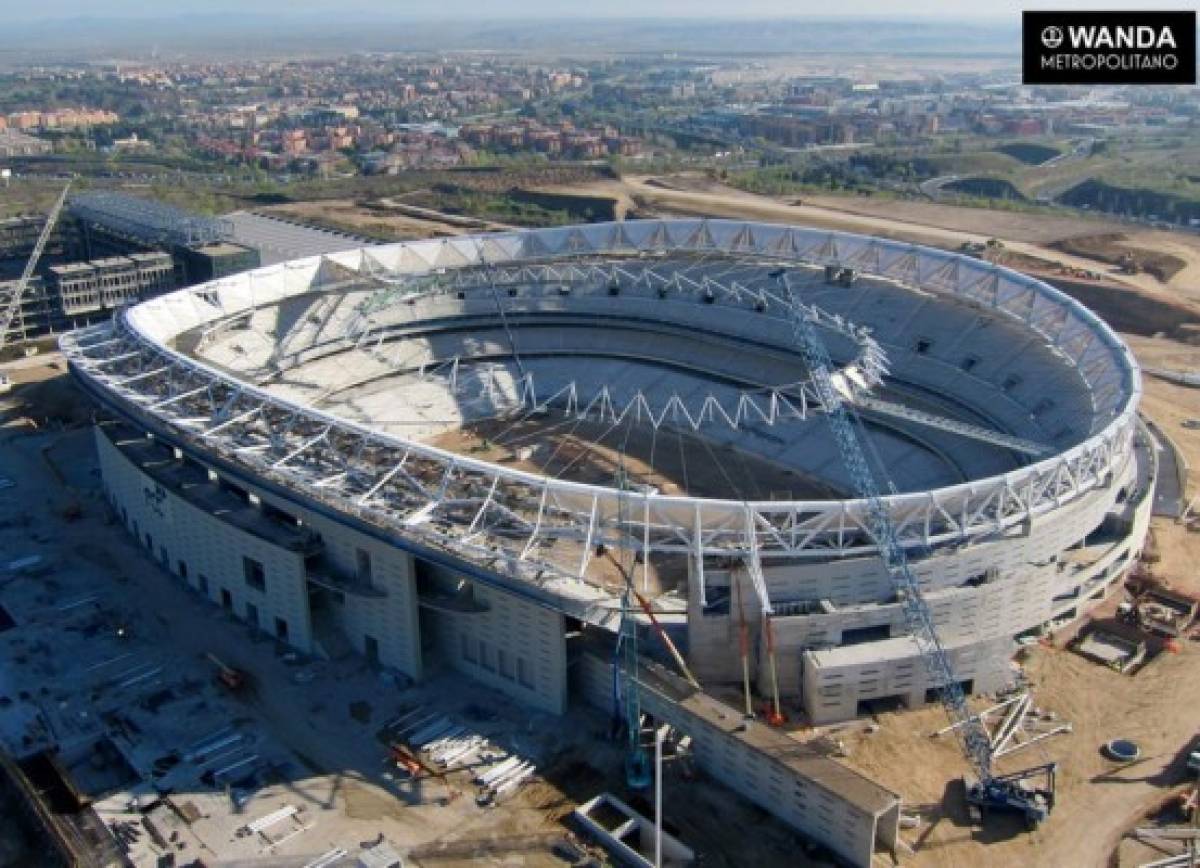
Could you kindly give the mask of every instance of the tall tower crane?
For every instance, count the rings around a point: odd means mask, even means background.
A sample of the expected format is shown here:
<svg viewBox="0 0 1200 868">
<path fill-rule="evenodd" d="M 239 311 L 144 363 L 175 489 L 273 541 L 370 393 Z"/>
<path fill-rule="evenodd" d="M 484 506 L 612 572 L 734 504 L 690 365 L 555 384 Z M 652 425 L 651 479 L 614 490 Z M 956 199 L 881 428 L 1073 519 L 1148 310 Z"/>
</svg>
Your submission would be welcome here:
<svg viewBox="0 0 1200 868">
<path fill-rule="evenodd" d="M 623 729 L 627 742 L 625 765 L 627 783 L 632 790 L 642 790 L 649 786 L 652 779 L 649 757 L 641 741 L 641 709 L 638 688 L 639 651 L 638 646 L 638 624 L 633 613 L 633 599 L 636 593 L 633 587 L 633 564 L 618 563 L 624 584 L 621 599 L 620 621 L 614 666 L 614 710 L 618 716 L 617 723 Z M 618 527 L 627 527 L 627 498 L 629 487 L 622 448 L 619 459 L 616 482 L 621 493 L 618 500 Z M 619 718 L 623 711 L 624 719 Z"/>
<path fill-rule="evenodd" d="M 970 712 L 963 689 L 938 635 L 932 614 L 911 568 L 864 451 L 861 419 L 848 408 L 850 394 L 835 383 L 832 360 L 813 322 L 812 314 L 802 305 L 786 271 L 777 273 L 786 290 L 794 338 L 806 363 L 832 433 L 853 484 L 855 495 L 866 503 L 868 527 L 896 593 L 907 626 L 917 646 L 925 668 L 947 712 L 964 753 L 973 768 L 976 779 L 967 783 L 967 801 L 982 814 L 990 810 L 1015 812 L 1023 815 L 1029 829 L 1045 820 L 1053 806 L 1055 765 L 1051 763 L 1000 776 L 994 772 L 992 742 L 981 720 Z M 1030 782 L 1041 776 L 1046 781 L 1042 787 Z"/>
<path fill-rule="evenodd" d="M 0 300 L 0 339 L 0 351 L 7 345 L 10 328 L 19 311 L 22 300 L 29 282 L 63 208 L 71 185 L 69 180 L 50 211 L 20 278 L 15 283 L 8 298 Z"/>
</svg>

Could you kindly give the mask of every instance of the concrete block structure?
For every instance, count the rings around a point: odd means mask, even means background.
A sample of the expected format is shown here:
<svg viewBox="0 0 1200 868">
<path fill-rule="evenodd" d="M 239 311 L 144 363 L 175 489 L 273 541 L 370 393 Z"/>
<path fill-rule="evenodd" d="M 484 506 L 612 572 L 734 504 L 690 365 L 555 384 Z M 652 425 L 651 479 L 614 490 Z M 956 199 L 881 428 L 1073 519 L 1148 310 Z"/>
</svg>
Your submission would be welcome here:
<svg viewBox="0 0 1200 868">
<path fill-rule="evenodd" d="M 681 220 L 599 224 L 404 243 L 323 254 L 223 278 L 146 301 L 61 341 L 75 377 L 112 417 L 97 432 L 106 488 L 123 524 L 169 568 L 214 603 L 309 654 L 356 653 L 417 680 L 442 667 L 458 671 L 543 711 L 560 712 L 575 700 L 604 705 L 604 675 L 595 677 L 577 638 L 614 635 L 627 583 L 640 590 L 703 684 L 742 688 L 741 635 L 746 635 L 752 687 L 817 726 L 935 698 L 872 535 L 865 502 L 857 499 L 793 332 L 797 315 L 811 322 L 830 351 L 838 399 L 854 406 L 888 510 L 959 680 L 968 692 L 993 692 L 1011 683 L 1014 640 L 1083 614 L 1117 586 L 1142 553 L 1157 465 L 1137 413 L 1141 376 L 1128 347 L 1090 311 L 1041 281 L 968 257 L 844 233 L 729 221 Z M 741 733 L 704 705 L 710 698 L 655 685 L 644 694 L 655 715 L 696 729 L 698 754 L 719 778 L 860 865 L 874 846 L 893 847 L 898 803 L 875 790 L 824 806 L 823 763 L 792 763 L 777 776 L 778 742 Z"/>
<path fill-rule="evenodd" d="M 235 225 L 228 218 L 212 217 L 184 210 L 158 201 L 109 190 L 78 192 L 69 201 L 68 216 L 89 255 L 94 258 L 110 254 L 126 256 L 140 251 L 145 254 L 170 253 L 175 265 L 174 283 L 178 285 L 188 285 L 216 280 L 234 273 L 255 268 L 262 263 L 259 249 L 231 242 Z"/>
<path fill-rule="evenodd" d="M 653 716 L 656 724 L 665 723 L 691 738 L 697 764 L 707 773 L 779 819 L 828 846 L 850 865 L 870 865 L 876 851 L 896 852 L 901 804 L 899 796 L 842 764 L 814 746 L 804 744 L 760 722 L 748 722 L 738 711 L 689 685 L 653 663 L 640 671 L 639 694 L 642 710 Z M 577 685 L 580 696 L 597 707 L 611 712 L 613 705 L 613 675 L 611 661 L 590 650 L 579 655 Z"/>
<path fill-rule="evenodd" d="M 53 266 L 48 269 L 47 278 L 48 288 L 57 299 L 63 315 L 71 317 L 107 310 L 128 302 L 167 291 L 175 286 L 174 260 L 168 253 L 134 253 L 129 255 Z"/>
</svg>

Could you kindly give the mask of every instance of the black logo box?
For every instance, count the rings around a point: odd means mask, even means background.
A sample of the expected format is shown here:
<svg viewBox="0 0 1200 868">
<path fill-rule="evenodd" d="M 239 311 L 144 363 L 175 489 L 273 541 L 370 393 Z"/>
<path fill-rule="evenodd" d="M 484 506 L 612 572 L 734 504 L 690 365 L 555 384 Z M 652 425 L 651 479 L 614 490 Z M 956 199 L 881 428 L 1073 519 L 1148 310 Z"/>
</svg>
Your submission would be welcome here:
<svg viewBox="0 0 1200 868">
<path fill-rule="evenodd" d="M 1070 11 L 1027 11 L 1023 13 L 1022 64 L 1022 83 L 1029 85 L 1056 84 L 1196 84 L 1196 11 L 1120 11 L 1092 12 Z M 1100 47 L 1073 47 L 1071 37 L 1074 28 L 1105 28 L 1115 36 L 1118 28 L 1150 27 L 1156 36 L 1165 27 L 1170 29 L 1176 48 Z M 1157 62 L 1166 54 L 1175 58 L 1171 69 Z M 1052 66 L 1044 65 L 1043 58 L 1051 58 Z"/>
</svg>

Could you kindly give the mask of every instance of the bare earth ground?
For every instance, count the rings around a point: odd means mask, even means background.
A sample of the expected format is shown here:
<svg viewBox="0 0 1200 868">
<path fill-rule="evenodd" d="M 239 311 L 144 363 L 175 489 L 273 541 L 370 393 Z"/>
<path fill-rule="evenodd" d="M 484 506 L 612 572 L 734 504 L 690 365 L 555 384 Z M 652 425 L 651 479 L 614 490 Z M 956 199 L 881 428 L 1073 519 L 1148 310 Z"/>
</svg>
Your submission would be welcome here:
<svg viewBox="0 0 1200 868">
<path fill-rule="evenodd" d="M 565 864 L 550 848 L 567 837 L 594 857 L 604 854 L 573 835 L 568 814 L 581 802 L 606 789 L 630 800 L 623 783 L 622 746 L 607 739 L 608 717 L 588 709 L 574 707 L 565 718 L 553 718 L 514 703 L 448 672 L 435 672 L 430 683 L 405 690 L 383 682 L 360 657 L 302 663 L 315 680 L 300 681 L 275 644 L 183 588 L 109 517 L 98 491 L 88 405 L 65 375 L 62 358 L 46 356 L 7 368 L 15 389 L 0 399 L 0 473 L 16 482 L 0 499 L 7 518 L 16 508 L 31 516 L 39 540 L 19 539 L 22 529 L 4 529 L 0 549 L 23 555 L 41 545 L 59 575 L 87 575 L 87 586 L 121 610 L 141 653 L 159 653 L 172 662 L 194 661 L 203 677 L 211 676 L 203 655 L 218 648 L 223 660 L 246 671 L 253 686 L 239 706 L 296 756 L 299 774 L 279 786 L 263 789 L 243 810 L 251 817 L 277 807 L 280 798 L 299 803 L 317 823 L 300 839 L 302 857 L 282 858 L 270 864 L 299 864 L 337 845 L 348 849 L 383 834 L 404 853 L 406 864 L 432 866 L 516 865 L 549 868 Z M 498 809 L 476 808 L 468 771 L 451 773 L 448 784 L 463 793 L 446 807 L 437 803 L 449 788 L 428 778 L 412 793 L 384 778 L 386 751 L 375 730 L 405 702 L 446 709 L 462 719 L 466 702 L 495 709 L 497 738 L 539 761 L 538 775 Z M 688 797 L 668 799 L 664 807 L 664 826 L 678 831 L 709 867 L 827 865 L 808 856 L 796 834 L 761 810 L 679 764 L 667 764 L 666 788 Z M 0 865 L 40 866 L 38 854 L 20 853 L 14 837 L 11 850 L 0 849 Z M 70 522 L 62 518 L 65 503 L 80 502 L 83 516 Z M 718 813 L 739 835 L 711 821 Z M 364 706 L 365 716 L 355 717 L 354 705 Z M 0 821 L 0 836 L 10 832 Z"/>
<path fill-rule="evenodd" d="M 904 864 L 942 868 L 1029 865 L 1064 866 L 1105 866 L 1122 833 L 1168 792 L 1164 788 L 1182 781 L 1182 749 L 1196 733 L 1200 703 L 1200 678 L 1195 677 L 1200 651 L 1193 642 L 1179 655 L 1161 654 L 1132 678 L 1091 663 L 1065 649 L 1037 647 L 1025 664 L 1039 707 L 1052 710 L 1073 724 L 1074 731 L 1001 759 L 999 771 L 1011 771 L 1053 760 L 1059 762 L 1058 801 L 1051 818 L 1035 833 L 1023 833 L 1020 824 L 993 817 L 982 829 L 965 820 L 960 788 L 953 779 L 967 771 L 956 742 L 947 736 L 934 739 L 928 736 L 945 725 L 945 715 L 937 708 L 879 716 L 881 731 L 844 736 L 854 765 L 902 794 L 908 811 L 922 814 L 921 828 L 901 834 L 915 849 L 915 857 L 901 858 Z M 1099 751 L 1104 742 L 1119 736 L 1137 740 L 1144 758 L 1126 766 L 1108 761 Z"/>
<path fill-rule="evenodd" d="M 1099 271 L 1153 295 L 1200 300 L 1200 237 L 1188 234 L 1134 228 L 1100 218 L 1048 215 L 951 206 L 933 203 L 873 200 L 859 197 L 807 197 L 797 206 L 795 197 L 780 199 L 744 192 L 693 174 L 667 177 L 628 176 L 621 180 L 599 181 L 553 188 L 553 192 L 611 196 L 639 213 L 694 215 L 759 220 L 859 232 L 955 249 L 964 242 L 985 242 L 990 238 L 1000 238 L 1010 250 L 1080 269 Z M 1094 259 L 1067 254 L 1048 246 L 1055 240 L 1076 235 L 1090 235 L 1100 232 L 1124 233 L 1127 244 L 1164 251 L 1182 259 L 1186 265 L 1165 284 L 1148 274 L 1117 275 L 1115 269 Z"/>
<path fill-rule="evenodd" d="M 650 485 L 665 494 L 682 494 L 725 499 L 772 500 L 835 497 L 835 493 L 827 486 L 775 462 L 725 446 L 711 445 L 705 439 L 634 424 L 632 415 L 620 426 L 592 420 L 580 422 L 553 415 L 544 421 L 525 419 L 512 422 L 505 420 L 478 421 L 446 432 L 430 441 L 438 447 L 519 469 L 590 484 L 612 485 L 622 469 L 632 483 Z"/>
<path fill-rule="evenodd" d="M 1051 760 L 1060 762 L 1059 801 L 1049 821 L 1036 833 L 1024 835 L 1016 824 L 993 823 L 982 830 L 968 824 L 961 809 L 961 789 L 945 783 L 968 770 L 954 741 L 927 736 L 945 725 L 944 713 L 935 708 L 879 716 L 880 732 L 869 735 L 856 725 L 854 734 L 843 736 L 851 753 L 851 763 L 902 794 L 908 811 L 919 811 L 924 819 L 919 829 L 901 834 L 917 852 L 903 863 L 941 868 L 1025 865 L 1093 866 L 1138 864 L 1110 861 L 1124 833 L 1174 793 L 1185 780 L 1183 766 L 1188 748 L 1200 734 L 1200 642 L 1186 641 L 1180 654 L 1160 654 L 1132 678 L 1098 666 L 1060 647 L 1035 646 L 1027 651 L 1026 672 L 1033 686 L 1037 704 L 1072 723 L 1075 730 L 1002 759 L 1000 771 L 1015 770 Z M 1200 432 L 1181 427 L 1183 419 L 1200 418 L 1200 391 L 1146 378 L 1143 410 L 1173 438 L 1191 467 L 1200 469 Z M 1154 518 L 1152 528 L 1161 558 L 1154 573 L 1178 591 L 1200 595 L 1200 535 L 1168 519 Z M 1125 335 L 1143 363 L 1200 368 L 1200 350 L 1168 340 Z M 1143 759 L 1122 766 L 1103 757 L 1099 747 L 1116 736 L 1132 738 L 1142 746 Z"/>
<path fill-rule="evenodd" d="M 1153 245 L 1153 249 L 1142 246 L 1135 246 L 1130 243 L 1130 236 L 1124 233 L 1113 232 L 1090 235 L 1077 235 L 1062 238 L 1052 243 L 1053 248 L 1070 254 L 1091 258 L 1110 265 L 1118 265 L 1123 261 L 1132 260 L 1138 269 L 1148 272 L 1161 283 L 1169 284 L 1175 275 L 1187 267 L 1186 260 L 1163 250 L 1161 244 Z"/>
<path fill-rule="evenodd" d="M 1113 865 L 1122 835 L 1179 788 L 1185 754 L 1200 729 L 1200 645 L 1186 641 L 1181 654 L 1160 654 L 1133 678 L 1112 672 L 1059 647 L 1032 648 L 1025 665 L 1039 704 L 1072 722 L 1075 731 L 1001 760 L 1001 770 L 1014 770 L 1052 759 L 1061 763 L 1058 806 L 1046 826 L 1031 835 L 995 822 L 982 831 L 967 823 L 961 808 L 961 789 L 953 782 L 967 770 L 956 743 L 946 738 L 929 739 L 929 733 L 944 726 L 944 714 L 936 708 L 880 716 L 881 730 L 873 735 L 854 725 L 845 736 L 853 764 L 902 794 L 907 805 L 923 814 L 922 827 L 903 835 L 916 852 L 902 861 L 920 866 Z M 1073 257 L 1047 247 L 1059 238 L 1109 231 L 1124 232 L 1127 242 L 1180 257 L 1186 265 L 1165 284 L 1150 275 L 1118 276 L 1131 294 L 1126 302 L 1111 299 L 1134 330 L 1148 336 L 1162 330 L 1158 312 L 1139 324 L 1138 298 L 1192 302 L 1200 298 L 1200 240 L 1191 235 L 1134 229 L 1099 219 L 1055 217 L 918 203 L 816 197 L 799 206 L 694 180 L 629 178 L 585 185 L 589 195 L 607 192 L 643 213 L 677 213 L 768 220 L 866 232 L 948 247 L 998 236 L 1010 251 L 1111 274 L 1111 268 L 1091 259 Z M 1184 419 L 1200 418 L 1200 392 L 1146 377 L 1143 409 L 1173 438 L 1191 467 L 1200 469 L 1200 433 L 1181 427 Z M 1199 592 L 1200 534 L 1158 518 L 1153 528 L 1161 559 L 1154 572 L 1179 590 Z M 1188 344 L 1157 337 L 1124 334 L 1144 365 L 1200 370 L 1200 351 Z M 1102 757 L 1100 746 L 1119 735 L 1136 739 L 1144 758 L 1121 767 Z M 1190 304 L 1178 309 L 1185 318 Z"/>
<path fill-rule="evenodd" d="M 960 792 L 954 782 L 967 768 L 954 742 L 946 738 L 930 739 L 927 735 L 945 724 L 939 709 L 879 715 L 880 731 L 869 735 L 859 723 L 842 732 L 853 764 L 902 794 L 907 808 L 923 815 L 921 827 L 901 834 L 916 851 L 901 862 L 915 866 L 1114 865 L 1120 836 L 1179 789 L 1182 761 L 1200 726 L 1200 643 L 1185 641 L 1180 654 L 1160 654 L 1134 677 L 1120 675 L 1057 647 L 1034 647 L 1024 662 L 1039 704 L 1073 723 L 1075 731 L 1002 760 L 1001 770 L 1020 768 L 1050 759 L 1061 762 L 1058 804 L 1047 825 L 1028 835 L 1013 826 L 992 824 L 980 831 L 962 817 Z M 630 208 L 782 221 L 868 232 L 947 246 L 998 235 L 1010 248 L 1066 262 L 1070 258 L 1042 246 L 1064 235 L 1103 232 L 1104 221 L 1071 219 L 924 204 L 820 199 L 800 207 L 736 191 L 673 190 L 633 179 L 585 185 L 587 193 L 611 192 Z M 1200 242 L 1188 235 L 1138 230 L 1129 237 L 1187 260 L 1188 265 L 1164 285 L 1148 275 L 1120 278 L 1129 285 L 1131 308 L 1141 291 L 1148 298 L 1200 299 Z M 1191 467 L 1200 469 L 1200 432 L 1181 427 L 1184 419 L 1200 419 L 1200 392 L 1146 377 L 1143 408 L 1175 441 Z M 1161 558 L 1154 571 L 1178 589 L 1200 592 L 1200 535 L 1168 520 L 1155 519 L 1154 531 Z M 1124 334 L 1143 364 L 1200 371 L 1200 348 L 1163 338 Z M 1143 759 L 1120 767 L 1099 753 L 1102 744 L 1119 735 L 1139 741 Z M 679 820 L 685 837 L 705 838 L 706 824 L 696 819 L 713 804 L 697 796 L 693 809 Z M 347 811 L 381 811 L 377 796 L 347 795 Z M 468 864 L 471 856 L 447 854 L 435 864 Z M 752 857 L 756 864 L 777 864 L 761 849 Z M 1094 260 L 1079 259 L 1079 267 L 1102 270 Z M 725 864 L 751 864 L 725 853 Z M 521 832 L 538 830 L 531 822 Z"/>
</svg>

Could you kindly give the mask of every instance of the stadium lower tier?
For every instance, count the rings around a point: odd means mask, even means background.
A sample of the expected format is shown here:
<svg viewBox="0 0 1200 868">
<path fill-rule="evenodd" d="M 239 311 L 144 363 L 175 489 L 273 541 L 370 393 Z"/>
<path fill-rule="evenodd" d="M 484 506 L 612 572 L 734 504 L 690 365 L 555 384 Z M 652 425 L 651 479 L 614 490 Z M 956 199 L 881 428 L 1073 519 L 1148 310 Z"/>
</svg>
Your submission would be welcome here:
<svg viewBox="0 0 1200 868">
<path fill-rule="evenodd" d="M 620 612 L 616 595 L 586 599 L 513 579 L 502 570 L 420 542 L 265 479 L 250 478 L 186 443 L 128 421 L 99 423 L 96 438 L 105 492 L 122 525 L 171 573 L 211 603 L 306 654 L 333 658 L 351 652 L 418 681 L 440 668 L 454 669 L 546 712 L 561 713 L 581 690 L 574 680 L 575 643 L 590 634 L 612 636 Z M 1011 683 L 1014 639 L 1084 614 L 1119 584 L 1141 553 L 1151 511 L 1155 460 L 1146 432 L 1139 428 L 1127 461 L 1109 485 L 990 540 L 913 559 L 941 638 L 968 693 L 992 692 Z M 777 683 L 785 705 L 815 724 L 831 723 L 892 706 L 913 707 L 936 699 L 896 602 L 860 603 L 869 598 L 888 600 L 888 578 L 878 558 L 840 559 L 763 565 L 763 578 L 777 606 L 771 618 Z M 767 624 L 744 566 L 709 559 L 701 577 L 694 563 L 688 569 L 686 605 L 660 616 L 704 686 L 741 686 L 740 634 L 747 631 L 755 689 L 766 698 L 772 691 Z M 658 648 L 647 624 L 643 650 L 653 654 Z"/>
</svg>

